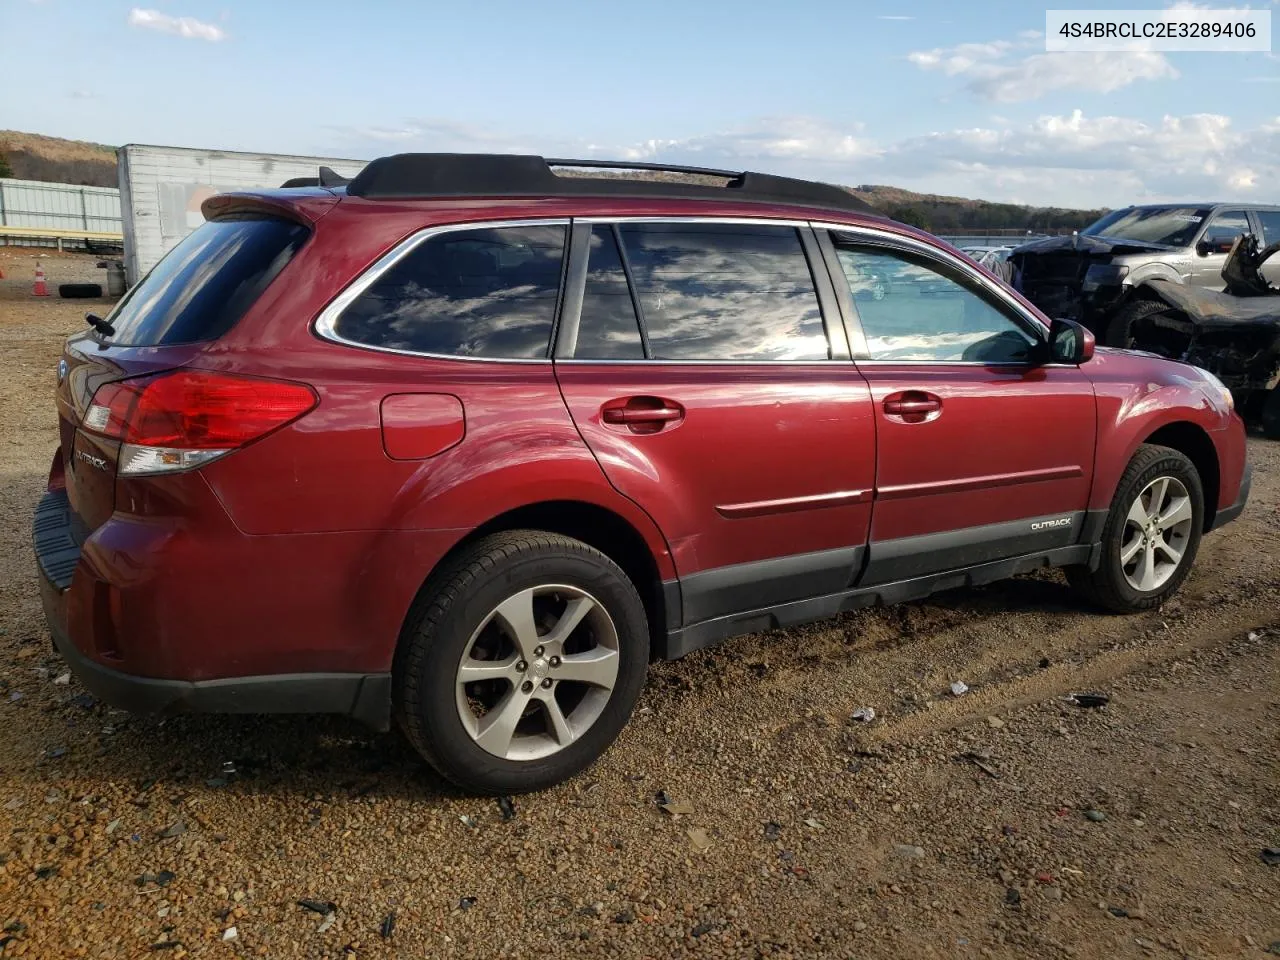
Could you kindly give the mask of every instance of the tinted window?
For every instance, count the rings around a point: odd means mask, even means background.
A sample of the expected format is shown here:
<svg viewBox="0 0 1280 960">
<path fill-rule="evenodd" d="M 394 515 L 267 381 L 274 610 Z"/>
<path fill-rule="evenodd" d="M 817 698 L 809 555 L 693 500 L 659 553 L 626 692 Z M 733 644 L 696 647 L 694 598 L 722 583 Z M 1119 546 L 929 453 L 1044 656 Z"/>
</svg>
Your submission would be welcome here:
<svg viewBox="0 0 1280 960">
<path fill-rule="evenodd" d="M 217 339 L 238 321 L 308 238 L 309 229 L 297 223 L 271 218 L 207 221 L 177 244 L 114 308 L 107 318 L 116 330 L 109 342 L 125 346 L 171 345 Z"/>
<path fill-rule="evenodd" d="M 798 233 L 794 228 L 733 224 L 631 223 L 618 225 L 640 304 L 652 356 L 656 359 L 696 360 L 823 360 L 830 356 L 817 298 Z"/>
<path fill-rule="evenodd" d="M 862 247 L 838 247 L 838 259 L 850 287 L 872 359 L 895 361 L 960 361 L 993 363 L 1026 361 L 1036 338 L 970 286 L 938 271 L 928 259 L 909 254 Z"/>
<path fill-rule="evenodd" d="M 1210 211 L 1206 208 L 1186 207 L 1138 207 L 1112 212 L 1081 231 L 1084 235 L 1093 235 L 1173 246 L 1188 246 Z"/>
<path fill-rule="evenodd" d="M 1247 214 L 1243 211 L 1225 211 L 1214 216 L 1201 239 L 1214 246 L 1229 246 L 1239 235 L 1252 233 Z"/>
<path fill-rule="evenodd" d="M 590 359 L 643 359 L 644 352 L 635 310 L 613 230 L 609 225 L 596 225 L 591 231 L 590 250 L 578 337 L 574 357 Z"/>
<path fill-rule="evenodd" d="M 384 348 L 465 357 L 526 359 L 547 357 L 561 275 L 566 228 L 558 224 L 449 231 L 426 239 L 382 275 L 342 312 L 334 328 L 345 339 Z"/>
<path fill-rule="evenodd" d="M 1264 237 L 1261 242 L 1264 246 L 1280 241 L 1280 211 L 1270 210 L 1258 210 L 1255 215 L 1260 219 Z"/>
</svg>

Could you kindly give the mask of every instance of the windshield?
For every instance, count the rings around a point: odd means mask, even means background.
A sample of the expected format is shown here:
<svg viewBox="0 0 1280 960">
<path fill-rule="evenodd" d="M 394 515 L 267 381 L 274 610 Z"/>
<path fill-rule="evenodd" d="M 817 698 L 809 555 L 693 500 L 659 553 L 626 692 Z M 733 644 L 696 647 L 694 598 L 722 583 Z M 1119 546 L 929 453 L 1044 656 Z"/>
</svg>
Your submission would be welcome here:
<svg viewBox="0 0 1280 960">
<path fill-rule="evenodd" d="M 229 330 L 250 307 L 310 235 L 307 226 L 269 216 L 207 222 L 183 239 L 124 297 L 106 319 L 114 329 L 109 342 L 119 346 L 151 346 L 180 344 L 217 339 Z"/>
<path fill-rule="evenodd" d="M 1085 235 L 1179 247 L 1189 246 L 1200 226 L 1210 213 L 1210 208 L 1192 207 L 1137 207 L 1111 212 L 1080 232 Z"/>
</svg>

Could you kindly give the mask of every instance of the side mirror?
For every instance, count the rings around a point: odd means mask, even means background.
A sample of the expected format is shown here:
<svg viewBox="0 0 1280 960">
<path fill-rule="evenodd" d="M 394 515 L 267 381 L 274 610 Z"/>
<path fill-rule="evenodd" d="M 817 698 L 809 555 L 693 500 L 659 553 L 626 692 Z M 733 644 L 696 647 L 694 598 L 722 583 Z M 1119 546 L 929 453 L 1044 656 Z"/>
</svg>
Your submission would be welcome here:
<svg viewBox="0 0 1280 960">
<path fill-rule="evenodd" d="M 1048 362 L 1078 365 L 1089 361 L 1094 356 L 1095 340 L 1094 335 L 1082 325 L 1075 321 L 1059 318 L 1052 320 L 1047 343 Z"/>
<path fill-rule="evenodd" d="M 1196 244 L 1196 251 L 1199 256 L 1204 257 L 1214 254 L 1222 254 L 1229 253 L 1235 240 L 1226 240 L 1220 239 L 1212 241 L 1202 240 Z"/>
</svg>

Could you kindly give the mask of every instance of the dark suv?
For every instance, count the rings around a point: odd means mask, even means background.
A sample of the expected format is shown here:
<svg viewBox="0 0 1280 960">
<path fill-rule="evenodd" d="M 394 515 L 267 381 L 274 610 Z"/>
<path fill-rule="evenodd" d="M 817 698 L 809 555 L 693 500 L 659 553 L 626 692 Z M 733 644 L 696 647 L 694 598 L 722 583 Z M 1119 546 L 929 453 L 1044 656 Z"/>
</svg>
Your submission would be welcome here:
<svg viewBox="0 0 1280 960">
<path fill-rule="evenodd" d="M 33 527 L 45 609 L 55 643 L 87 687 L 108 702 L 137 710 L 340 712 L 387 730 L 393 714 L 417 749 L 446 776 L 472 790 L 507 792 L 546 786 L 581 770 L 609 746 L 634 707 L 651 658 L 674 658 L 729 637 L 1058 565 L 1090 600 L 1118 612 L 1152 608 L 1187 576 L 1202 535 L 1237 516 L 1248 494 L 1244 428 L 1215 378 L 1180 362 L 1099 349 L 1081 326 L 1045 316 L 969 259 L 931 236 L 873 214 L 839 188 L 750 173 L 703 171 L 704 184 L 627 180 L 610 171 L 563 177 L 552 168 L 603 166 L 514 156 L 402 155 L 374 161 L 351 182 L 219 196 L 204 203 L 206 223 L 181 243 L 106 316 L 66 343 L 56 387 L 61 441 Z M 883 297 L 853 295 L 867 277 L 881 278 Z"/>
</svg>

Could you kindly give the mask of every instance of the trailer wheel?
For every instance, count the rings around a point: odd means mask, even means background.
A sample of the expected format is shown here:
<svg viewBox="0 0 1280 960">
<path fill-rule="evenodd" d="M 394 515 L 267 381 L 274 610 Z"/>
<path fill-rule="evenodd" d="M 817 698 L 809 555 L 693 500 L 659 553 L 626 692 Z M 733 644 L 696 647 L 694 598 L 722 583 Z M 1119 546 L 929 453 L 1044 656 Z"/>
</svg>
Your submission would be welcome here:
<svg viewBox="0 0 1280 960">
<path fill-rule="evenodd" d="M 1104 340 L 1106 346 L 1125 348 L 1133 348 L 1133 327 L 1137 322 L 1172 310 L 1164 301 L 1142 299 L 1130 303 L 1113 317 L 1106 329 Z"/>
<path fill-rule="evenodd" d="M 1264 437 L 1274 440 L 1280 440 L 1280 385 L 1270 390 L 1264 402 L 1261 414 L 1260 425 Z"/>
<path fill-rule="evenodd" d="M 59 285 L 58 290 L 60 298 L 69 299 L 100 298 L 102 294 L 102 285 L 94 283 L 73 283 Z"/>
</svg>

